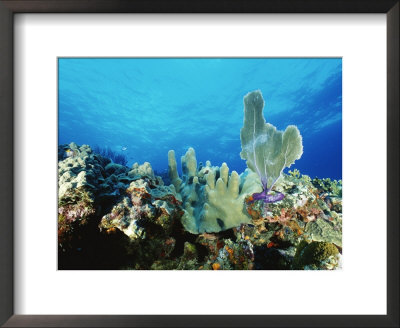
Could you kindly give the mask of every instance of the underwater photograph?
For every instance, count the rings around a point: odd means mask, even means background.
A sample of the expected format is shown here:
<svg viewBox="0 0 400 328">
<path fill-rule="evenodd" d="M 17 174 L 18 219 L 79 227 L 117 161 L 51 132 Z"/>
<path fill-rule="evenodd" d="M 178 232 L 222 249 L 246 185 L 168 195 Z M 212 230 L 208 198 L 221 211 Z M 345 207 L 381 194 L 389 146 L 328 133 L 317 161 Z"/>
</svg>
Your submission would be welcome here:
<svg viewBox="0 0 400 328">
<path fill-rule="evenodd" d="M 66 58 L 60 57 L 58 65 L 58 270 L 340 270 L 342 266 L 342 58 Z"/>
</svg>

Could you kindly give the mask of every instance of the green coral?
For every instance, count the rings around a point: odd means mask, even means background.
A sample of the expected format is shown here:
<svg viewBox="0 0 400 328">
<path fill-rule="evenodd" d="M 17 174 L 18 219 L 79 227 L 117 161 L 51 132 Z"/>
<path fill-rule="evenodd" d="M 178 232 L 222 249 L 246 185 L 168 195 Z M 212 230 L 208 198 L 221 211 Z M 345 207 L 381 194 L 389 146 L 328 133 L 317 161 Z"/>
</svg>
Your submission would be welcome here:
<svg viewBox="0 0 400 328">
<path fill-rule="evenodd" d="M 184 251 L 179 263 L 177 267 L 178 270 L 194 270 L 198 268 L 199 266 L 197 259 L 198 255 L 195 245 L 189 242 L 185 242 L 184 245 Z"/>
<path fill-rule="evenodd" d="M 321 241 L 326 242 L 333 243 L 341 247 L 342 245 L 342 240 L 341 227 L 338 225 L 336 226 L 331 223 L 324 220 L 320 218 L 315 219 L 317 220 L 307 223 L 306 227 L 305 232 L 310 239 L 314 241 Z"/>
<path fill-rule="evenodd" d="M 174 260 L 157 260 L 151 265 L 150 269 L 153 270 L 176 270 L 177 268 L 177 262 Z"/>
<path fill-rule="evenodd" d="M 339 252 L 337 248 L 334 244 L 330 243 L 322 242 L 311 242 L 309 245 L 306 241 L 302 241 L 298 246 L 296 252 L 293 263 L 294 269 L 325 269 L 334 268 L 334 263 L 338 263 L 337 259 Z"/>
<path fill-rule="evenodd" d="M 84 206 L 88 207 L 92 207 L 94 202 L 94 198 L 93 193 L 81 187 L 75 189 L 69 190 L 61 197 L 59 197 L 58 206 L 61 207 L 69 205 L 75 205 L 79 203 L 81 203 L 83 207 Z"/>
<path fill-rule="evenodd" d="M 299 179 L 301 174 L 300 175 L 300 171 L 298 169 L 294 169 L 293 171 L 290 170 L 288 171 L 289 175 L 290 175 L 295 178 Z"/>
<path fill-rule="evenodd" d="M 321 191 L 337 197 L 342 197 L 342 181 L 340 180 L 331 180 L 330 178 L 318 179 L 320 178 L 316 178 L 312 180 L 313 185 Z"/>
</svg>

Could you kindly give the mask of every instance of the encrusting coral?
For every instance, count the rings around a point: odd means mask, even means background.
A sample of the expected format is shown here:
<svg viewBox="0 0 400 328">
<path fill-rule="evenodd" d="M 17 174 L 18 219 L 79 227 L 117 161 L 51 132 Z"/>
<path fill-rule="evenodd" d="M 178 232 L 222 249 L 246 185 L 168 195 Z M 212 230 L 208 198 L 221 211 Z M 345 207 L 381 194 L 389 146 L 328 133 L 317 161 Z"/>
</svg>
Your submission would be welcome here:
<svg viewBox="0 0 400 328">
<path fill-rule="evenodd" d="M 179 206 L 175 206 L 180 202 L 176 198 L 175 192 L 168 187 L 162 185 L 155 187 L 154 181 L 147 177 L 143 177 L 132 182 L 126 190 L 126 194 L 119 203 L 114 206 L 109 213 L 103 216 L 99 225 L 100 230 L 107 230 L 117 228 L 126 234 L 132 240 L 139 238 L 144 239 L 150 230 L 158 230 L 167 236 L 171 233 L 172 225 L 176 217 L 181 215 Z"/>
<path fill-rule="evenodd" d="M 186 230 L 195 234 L 207 232 L 209 233 L 222 231 L 238 226 L 242 223 L 251 223 L 251 218 L 246 211 L 244 204 L 245 198 L 253 193 L 261 191 L 261 187 L 256 174 L 248 171 L 239 176 L 235 170 L 229 175 L 229 169 L 226 163 L 222 163 L 221 167 L 211 166 L 211 162 L 207 161 L 205 166 L 201 166 L 197 167 L 197 162 L 194 149 L 190 147 L 185 155 L 181 157 L 182 169 L 182 180 L 178 175 L 174 151 L 170 150 L 168 154 L 169 172 L 170 179 L 176 190 L 180 194 L 185 212 L 182 217 L 182 223 Z"/>
<path fill-rule="evenodd" d="M 293 268 L 296 269 L 324 270 L 330 270 L 334 268 L 339 264 L 340 260 L 340 254 L 337 248 L 334 244 L 325 242 L 315 242 L 307 243 L 306 241 L 302 241 L 298 246 L 296 252 L 293 263 Z"/>
</svg>

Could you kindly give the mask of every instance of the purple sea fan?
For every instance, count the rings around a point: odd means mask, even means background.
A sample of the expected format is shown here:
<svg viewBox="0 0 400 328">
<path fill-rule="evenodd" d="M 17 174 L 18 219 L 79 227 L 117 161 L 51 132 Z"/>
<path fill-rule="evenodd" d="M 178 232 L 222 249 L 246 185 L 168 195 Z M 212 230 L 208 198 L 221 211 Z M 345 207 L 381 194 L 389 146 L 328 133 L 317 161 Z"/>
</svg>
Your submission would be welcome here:
<svg viewBox="0 0 400 328">
<path fill-rule="evenodd" d="M 242 150 L 240 154 L 242 159 L 246 160 L 246 164 L 251 170 L 259 175 L 263 188 L 263 192 L 253 194 L 251 201 L 262 200 L 266 203 L 273 203 L 282 200 L 285 196 L 281 193 L 269 194 L 285 167 L 289 167 L 303 154 L 302 138 L 297 127 L 292 125 L 287 127 L 284 132 L 278 130 L 272 125 L 266 122 L 263 115 L 264 101 L 261 92 L 258 90 L 248 93 L 244 98 L 244 124 L 241 130 L 241 140 Z"/>
</svg>

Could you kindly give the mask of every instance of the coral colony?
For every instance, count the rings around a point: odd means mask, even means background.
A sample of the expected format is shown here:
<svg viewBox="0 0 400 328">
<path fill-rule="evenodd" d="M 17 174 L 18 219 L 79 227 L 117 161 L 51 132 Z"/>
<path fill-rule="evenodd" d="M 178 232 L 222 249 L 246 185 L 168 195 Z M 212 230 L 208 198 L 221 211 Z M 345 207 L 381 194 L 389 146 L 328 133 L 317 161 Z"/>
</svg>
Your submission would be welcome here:
<svg viewBox="0 0 400 328">
<path fill-rule="evenodd" d="M 78 146 L 74 143 L 59 146 L 59 180 L 58 241 L 60 269 L 106 269 L 247 270 L 251 269 L 272 270 L 333 270 L 341 267 L 342 225 L 342 214 L 341 181 L 326 179 L 312 179 L 296 170 L 283 173 L 284 169 L 291 166 L 303 153 L 302 138 L 297 126 L 289 126 L 283 132 L 266 122 L 263 115 L 264 101 L 260 91 L 254 91 L 244 96 L 244 123 L 240 133 L 242 149 L 240 156 L 246 163 L 248 168 L 240 174 L 234 171 L 230 172 L 227 163 L 214 167 L 210 161 L 198 164 L 194 148 L 189 148 L 181 159 L 182 175 L 178 174 L 176 157 L 173 150 L 168 151 L 168 173 L 170 184 L 166 185 L 161 177 L 155 174 L 150 163 L 135 164 L 129 169 L 119 157 L 98 148 L 94 151 L 87 145 Z"/>
</svg>

